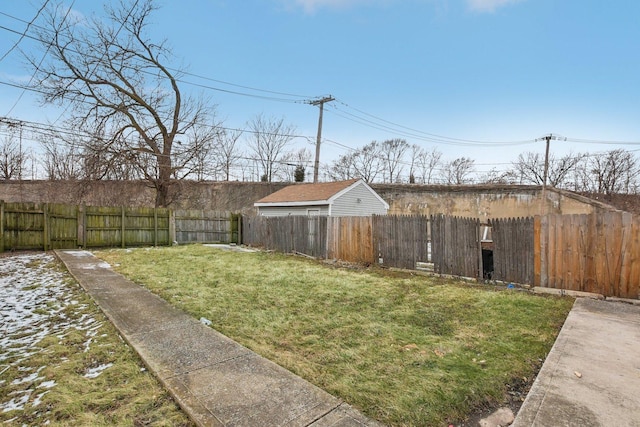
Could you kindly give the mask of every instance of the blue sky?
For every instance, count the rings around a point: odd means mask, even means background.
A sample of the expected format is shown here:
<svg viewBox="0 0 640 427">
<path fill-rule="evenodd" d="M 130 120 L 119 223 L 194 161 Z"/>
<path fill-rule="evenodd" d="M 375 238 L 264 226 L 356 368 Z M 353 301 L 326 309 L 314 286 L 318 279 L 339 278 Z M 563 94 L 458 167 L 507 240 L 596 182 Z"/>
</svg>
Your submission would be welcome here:
<svg viewBox="0 0 640 427">
<path fill-rule="evenodd" d="M 371 141 L 400 137 L 426 148 L 437 147 L 447 160 L 462 156 L 474 158 L 478 170 L 502 169 L 522 151 L 544 152 L 544 142 L 529 142 L 552 132 L 570 139 L 552 142 L 553 153 L 605 151 L 619 146 L 599 141 L 640 142 L 640 2 L 633 0 L 335 0 L 163 0 L 152 21 L 151 38 L 167 39 L 176 57 L 172 65 L 185 65 L 191 73 L 211 79 L 184 78 L 214 88 L 299 102 L 282 102 L 187 86 L 184 90 L 203 91 L 217 106 L 218 117 L 229 127 L 240 127 L 257 114 L 283 118 L 305 137 L 295 140 L 292 146 L 313 149 L 319 109 L 299 101 L 332 94 L 337 100 L 326 105 L 323 130 L 322 163 L 327 163 L 348 151 L 345 147 L 357 148 Z M 0 115 L 41 122 L 56 121 L 61 109 L 39 107 L 34 95 L 16 89 L 0 84 Z M 4 14 L 30 21 L 44 0 L 3 1 L 0 5 L 2 33 L 0 55 L 4 55 L 20 37 L 5 28 L 23 32 L 26 24 Z M 0 62 L 0 82 L 22 82 L 30 76 L 16 48 Z M 95 0 L 76 0 L 73 9 L 86 16 L 102 11 Z M 33 43 L 24 38 L 18 46 L 29 52 Z M 455 139 L 478 141 L 464 145 L 450 144 Z M 632 151 L 640 145 L 619 145 Z M 432 138 L 425 134 L 435 134 L 446 138 Z M 279 95 L 262 90 L 296 95 Z"/>
</svg>

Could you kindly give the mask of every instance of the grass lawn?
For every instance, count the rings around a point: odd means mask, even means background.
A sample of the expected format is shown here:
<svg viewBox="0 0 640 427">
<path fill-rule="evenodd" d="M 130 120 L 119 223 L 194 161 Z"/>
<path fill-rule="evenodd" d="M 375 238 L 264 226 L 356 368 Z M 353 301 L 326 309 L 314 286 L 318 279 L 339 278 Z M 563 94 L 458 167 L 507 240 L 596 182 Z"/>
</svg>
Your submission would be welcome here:
<svg viewBox="0 0 640 427">
<path fill-rule="evenodd" d="M 152 374 L 145 369 L 139 357 L 120 337 L 116 330 L 91 299 L 50 253 L 8 255 L 0 257 L 0 371 L 0 426 L 193 426 L 191 422 Z"/>
<path fill-rule="evenodd" d="M 353 405 L 369 416 L 389 425 L 402 426 L 444 425 L 461 420 L 479 406 L 502 402 L 509 384 L 532 376 L 550 349 L 573 303 L 573 299 L 531 295 L 525 292 L 497 290 L 493 287 L 378 269 L 357 269 L 335 268 L 317 261 L 270 253 L 239 253 L 193 245 L 168 248 L 102 251 L 97 254 L 119 271 L 195 317 L 210 319 L 215 329 Z"/>
</svg>

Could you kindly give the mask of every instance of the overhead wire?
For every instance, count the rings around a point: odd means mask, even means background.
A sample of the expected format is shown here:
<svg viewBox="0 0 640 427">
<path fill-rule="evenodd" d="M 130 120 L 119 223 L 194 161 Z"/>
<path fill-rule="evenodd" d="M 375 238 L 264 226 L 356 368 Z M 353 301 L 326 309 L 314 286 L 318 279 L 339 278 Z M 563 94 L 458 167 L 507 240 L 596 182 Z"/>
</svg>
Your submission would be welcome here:
<svg viewBox="0 0 640 427">
<path fill-rule="evenodd" d="M 36 75 L 38 69 L 40 68 L 53 44 L 53 39 L 47 43 L 47 47 L 35 70 L 33 72 L 26 86 L 31 86 L 31 84 Z M 23 90 L 18 97 L 12 106 L 6 114 L 7 116 L 11 114 L 23 97 L 26 92 Z M 63 18 L 62 22 L 66 21 L 71 10 L 76 0 L 73 0 L 71 5 Z M 40 13 L 46 6 L 49 0 L 46 0 L 44 5 L 41 7 L 33 21 L 28 25 L 28 27 L 32 25 L 35 20 Z M 26 29 L 21 38 L 21 40 L 28 35 Z"/>
<path fill-rule="evenodd" d="M 394 133 L 398 135 L 416 139 L 422 141 L 448 145 L 463 146 L 490 146 L 521 145 L 535 143 L 537 140 L 511 141 L 485 141 L 469 139 L 455 138 L 422 131 L 393 122 L 351 106 L 338 99 L 338 103 L 348 109 L 355 111 L 358 115 L 335 106 L 330 112 L 343 118 L 382 131 Z M 292 99 L 241 92 L 189 81 L 182 79 L 177 79 L 179 82 L 209 90 L 273 101 L 295 103 L 308 103 L 303 99 L 311 97 L 291 93 L 274 91 L 241 85 L 180 70 L 169 68 L 173 71 L 196 78 L 253 91 L 301 99 Z M 640 145 L 640 142 L 616 141 L 603 141 L 567 138 L 568 140 L 581 143 L 604 144 L 633 145 Z M 27 30 L 21 33 L 0 25 L 2 29 L 21 34 L 21 38 L 30 37 L 40 42 L 44 41 L 26 34 Z M 357 149 L 325 138 L 325 141 L 349 150 L 357 150 Z M 0 81 L 0 83 L 40 93 L 45 93 L 38 90 Z M 312 137 L 300 135 L 294 137 L 302 137 L 309 141 Z M 248 132 L 247 129 L 230 129 L 229 130 Z M 11 16 L 7 14 L 0 12 L 4 15 Z"/>
<path fill-rule="evenodd" d="M 38 10 L 36 14 L 30 21 L 25 23 L 27 24 L 25 30 L 21 33 L 19 38 L 0 58 L 0 63 L 20 44 L 25 37 L 31 26 L 39 16 L 41 12 L 45 9 L 50 0 L 45 0 L 42 6 Z"/>
<path fill-rule="evenodd" d="M 483 144 L 506 145 L 512 145 L 527 144 L 535 141 L 531 140 L 515 141 L 505 141 L 501 142 L 495 141 L 486 141 L 466 139 L 456 138 L 449 137 L 431 133 L 398 124 L 379 117 L 375 115 L 365 112 L 346 103 L 340 100 L 335 100 L 344 106 L 379 122 L 387 124 L 393 129 L 402 129 L 409 131 L 413 134 L 423 135 L 433 141 L 438 141 L 442 142 L 447 141 L 472 144 Z M 367 122 L 376 123 L 369 120 L 361 119 Z M 355 115 L 351 114 L 349 115 L 356 117 Z"/>
</svg>

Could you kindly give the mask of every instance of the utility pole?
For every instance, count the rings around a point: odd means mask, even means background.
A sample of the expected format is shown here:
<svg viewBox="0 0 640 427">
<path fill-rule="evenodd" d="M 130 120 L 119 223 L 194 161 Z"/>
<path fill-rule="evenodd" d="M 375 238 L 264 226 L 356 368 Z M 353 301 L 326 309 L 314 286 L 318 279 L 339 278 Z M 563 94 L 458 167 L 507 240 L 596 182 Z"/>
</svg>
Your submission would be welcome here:
<svg viewBox="0 0 640 427">
<path fill-rule="evenodd" d="M 316 106 L 319 106 L 319 116 L 317 136 L 316 145 L 315 160 L 314 165 L 314 173 L 313 182 L 317 184 L 318 180 L 319 165 L 321 138 L 322 131 L 323 111 L 323 107 L 326 102 L 330 102 L 336 99 L 330 95 L 326 97 L 311 101 L 307 101 L 308 104 Z"/>
<path fill-rule="evenodd" d="M 536 141 L 546 140 L 545 159 L 543 177 L 542 193 L 541 198 L 541 214 L 545 214 L 546 198 L 546 191 L 548 176 L 549 162 L 550 140 L 566 140 L 566 138 L 557 136 L 557 135 L 550 134 L 543 137 L 536 139 Z"/>
<path fill-rule="evenodd" d="M 550 140 L 553 138 L 553 134 L 550 134 L 542 138 L 546 141 L 545 161 L 544 165 L 543 182 L 543 190 L 546 189 L 547 182 L 548 176 L 548 169 L 550 144 Z"/>
</svg>

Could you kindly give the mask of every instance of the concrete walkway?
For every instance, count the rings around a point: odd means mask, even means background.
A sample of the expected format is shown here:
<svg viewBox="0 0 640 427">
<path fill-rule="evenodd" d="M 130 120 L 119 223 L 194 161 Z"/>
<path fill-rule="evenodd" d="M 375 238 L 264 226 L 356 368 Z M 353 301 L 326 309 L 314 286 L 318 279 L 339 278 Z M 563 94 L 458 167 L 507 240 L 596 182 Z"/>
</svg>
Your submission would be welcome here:
<svg viewBox="0 0 640 427">
<path fill-rule="evenodd" d="M 640 427 L 640 307 L 620 302 L 599 301 L 588 299 L 577 299 L 558 337 L 515 420 L 513 427 L 579 426 L 584 427 L 633 426 Z"/>
<path fill-rule="evenodd" d="M 59 250 L 55 253 L 79 283 L 90 294 L 123 337 L 138 353 L 149 368 L 165 386 L 188 415 L 200 426 L 220 427 L 225 426 L 357 427 L 382 425 L 367 418 L 348 405 L 281 367 L 258 355 L 173 307 L 160 298 L 111 270 L 110 266 L 86 251 L 76 250 Z"/>
</svg>

